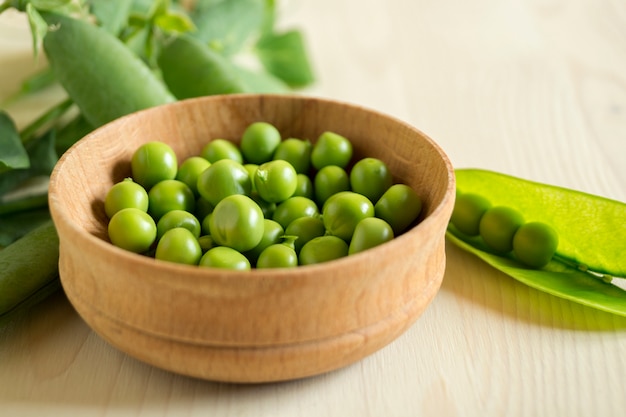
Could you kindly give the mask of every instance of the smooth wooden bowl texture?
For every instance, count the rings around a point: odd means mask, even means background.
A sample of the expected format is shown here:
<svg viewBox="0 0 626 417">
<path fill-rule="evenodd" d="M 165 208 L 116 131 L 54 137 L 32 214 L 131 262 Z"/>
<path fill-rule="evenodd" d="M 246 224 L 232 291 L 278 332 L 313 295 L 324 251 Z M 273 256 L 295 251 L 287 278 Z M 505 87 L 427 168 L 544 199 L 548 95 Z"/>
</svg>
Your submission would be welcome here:
<svg viewBox="0 0 626 417">
<path fill-rule="evenodd" d="M 89 134 L 64 154 L 52 174 L 49 193 L 50 209 L 60 237 L 60 275 L 65 292 L 78 313 L 102 337 L 112 345 L 138 359 L 170 371 L 205 379 L 246 383 L 287 380 L 324 373 L 355 362 L 385 346 L 408 328 L 430 303 L 440 286 L 445 266 L 444 234 L 454 203 L 454 175 L 452 165 L 438 145 L 414 127 L 379 112 L 336 101 L 291 95 L 226 95 L 187 100 L 147 110 L 121 118 Z M 120 250 L 109 243 L 103 200 L 110 186 L 130 175 L 130 157 L 141 143 L 157 140 L 170 144 L 180 160 L 197 153 L 209 141 L 220 137 L 238 142 L 245 128 L 254 121 L 272 122 L 284 136 L 315 140 L 324 131 L 334 131 L 352 140 L 356 159 L 370 155 L 385 160 L 396 181 L 412 186 L 425 202 L 419 224 L 392 241 L 365 252 L 328 263 L 292 269 L 255 270 L 242 272 L 177 265 Z"/>
</svg>

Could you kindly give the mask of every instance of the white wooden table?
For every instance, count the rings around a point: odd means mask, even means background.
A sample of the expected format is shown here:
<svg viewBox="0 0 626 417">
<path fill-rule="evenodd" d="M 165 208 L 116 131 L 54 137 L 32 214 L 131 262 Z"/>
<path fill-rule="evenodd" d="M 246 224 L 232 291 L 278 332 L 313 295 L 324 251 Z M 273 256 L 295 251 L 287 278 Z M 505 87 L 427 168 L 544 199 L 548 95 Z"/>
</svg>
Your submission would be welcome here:
<svg viewBox="0 0 626 417">
<path fill-rule="evenodd" d="M 346 416 L 622 416 L 626 407 L 626 320 L 536 291 L 496 271 L 449 244 L 447 270 L 441 290 L 428 310 L 405 334 L 384 349 L 352 366 L 322 376 L 279 384 L 239 386 L 190 379 L 147 366 L 110 347 L 82 322 L 61 292 L 0 331 L 0 414 L 4 416 L 253 416 L 257 417 Z M 626 2 L 619 0 L 295 0 L 284 2 L 281 20 L 285 26 L 296 25 L 305 31 L 319 81 L 308 93 L 361 104 L 401 118 L 423 130 L 442 146 L 456 167 L 480 167 L 626 201 Z M 15 19 L 0 18 L 0 96 L 8 95 L 21 77 L 34 70 L 26 28 Z M 53 102 L 57 93 L 52 90 L 9 108 L 21 124 Z"/>
</svg>

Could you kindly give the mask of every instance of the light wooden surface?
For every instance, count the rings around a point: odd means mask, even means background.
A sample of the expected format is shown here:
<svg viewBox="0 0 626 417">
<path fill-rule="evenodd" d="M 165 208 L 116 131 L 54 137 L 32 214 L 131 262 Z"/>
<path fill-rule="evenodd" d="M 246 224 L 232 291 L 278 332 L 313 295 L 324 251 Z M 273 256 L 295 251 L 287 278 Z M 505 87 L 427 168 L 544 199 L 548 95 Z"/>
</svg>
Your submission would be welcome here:
<svg viewBox="0 0 626 417">
<path fill-rule="evenodd" d="M 473 257 L 449 245 L 447 269 L 441 291 L 419 321 L 393 344 L 348 368 L 314 378 L 279 384 L 240 386 L 199 381 L 174 375 L 142 364 L 108 346 L 80 320 L 62 294 L 53 297 L 28 316 L 0 330 L 0 414 L 16 416 L 184 416 L 207 415 L 232 416 L 621 416 L 626 408 L 626 319 L 596 311 L 528 288 L 495 271 Z M 283 22 L 296 24 L 305 30 L 320 80 L 311 93 L 365 105 L 404 119 L 429 134 L 445 149 L 455 166 L 487 168 L 535 180 L 561 185 L 624 201 L 626 197 L 626 37 L 626 3 L 620 0 L 318 0 L 285 2 Z M 8 94 L 16 78 L 33 68 L 28 58 L 29 41 L 19 39 L 27 32 L 4 22 L 0 26 L 0 94 Z M 54 92 L 11 108 L 20 120 L 27 119 L 37 107 L 53 100 Z"/>
</svg>

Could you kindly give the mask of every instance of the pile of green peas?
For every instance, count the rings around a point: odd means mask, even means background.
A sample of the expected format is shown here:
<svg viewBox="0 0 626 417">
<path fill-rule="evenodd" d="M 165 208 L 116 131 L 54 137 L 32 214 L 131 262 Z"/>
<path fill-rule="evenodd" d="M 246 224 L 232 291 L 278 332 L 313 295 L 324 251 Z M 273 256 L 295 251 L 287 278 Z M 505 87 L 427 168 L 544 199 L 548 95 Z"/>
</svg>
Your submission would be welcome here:
<svg viewBox="0 0 626 417">
<path fill-rule="evenodd" d="M 309 139 L 283 138 L 275 126 L 266 122 L 254 122 L 244 130 L 239 144 L 220 138 L 210 140 L 197 154 L 179 162 L 170 145 L 158 141 L 148 142 L 136 149 L 131 158 L 131 176 L 113 185 L 107 193 L 104 203 L 110 241 L 120 248 L 175 263 L 241 270 L 256 268 L 285 268 L 326 262 L 363 251 L 389 241 L 416 223 L 422 209 L 422 200 L 410 186 L 394 182 L 386 163 L 370 156 L 353 162 L 353 146 L 349 139 L 332 131 L 323 132 L 313 144 Z"/>
<path fill-rule="evenodd" d="M 558 234 L 551 225 L 538 221 L 527 222 L 519 211 L 511 207 L 500 205 L 492 206 L 488 200 L 480 195 L 472 193 L 457 193 L 455 205 L 450 222 L 461 232 L 468 236 L 479 236 L 490 249 L 499 254 L 511 254 L 519 261 L 528 266 L 535 268 L 541 268 L 547 265 L 555 254 L 558 246 Z"/>
</svg>

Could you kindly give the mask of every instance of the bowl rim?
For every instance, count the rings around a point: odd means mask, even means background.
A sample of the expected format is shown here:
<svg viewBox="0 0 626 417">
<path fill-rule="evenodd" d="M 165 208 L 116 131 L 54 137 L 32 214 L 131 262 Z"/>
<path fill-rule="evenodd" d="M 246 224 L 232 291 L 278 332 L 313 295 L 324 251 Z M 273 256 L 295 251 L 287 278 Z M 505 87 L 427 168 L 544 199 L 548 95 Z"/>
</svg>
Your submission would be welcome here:
<svg viewBox="0 0 626 417">
<path fill-rule="evenodd" d="M 416 127 L 392 115 L 361 105 L 334 99 L 292 93 L 288 94 L 264 94 L 242 93 L 205 96 L 181 100 L 141 110 L 118 118 L 90 132 L 71 146 L 61 157 L 55 166 L 50 176 L 48 201 L 52 219 L 55 224 L 62 222 L 65 229 L 71 232 L 73 236 L 86 240 L 101 250 L 136 264 L 141 267 L 166 269 L 173 273 L 183 272 L 187 275 L 198 275 L 199 279 L 206 279 L 217 272 L 219 276 L 228 276 L 234 279 L 293 279 L 294 272 L 305 270 L 311 272 L 345 264 L 359 263 L 366 257 L 374 256 L 384 248 L 400 247 L 405 240 L 427 228 L 439 218 L 449 216 L 452 210 L 456 183 L 453 165 L 445 152 L 432 138 Z M 58 178 L 62 175 L 66 161 L 90 138 L 98 135 L 101 131 L 141 115 L 161 112 L 169 108 L 192 106 L 196 103 L 207 101 L 265 99 L 286 99 L 302 101 L 313 101 L 349 107 L 358 111 L 362 111 L 385 118 L 418 134 L 436 152 L 444 166 L 447 174 L 446 189 L 441 200 L 435 203 L 431 212 L 408 230 L 386 243 L 362 252 L 334 260 L 312 265 L 299 265 L 293 268 L 282 268 L 252 269 L 243 271 L 223 269 L 205 268 L 194 265 L 186 265 L 163 261 L 122 249 L 86 231 L 84 227 L 72 220 L 58 194 Z"/>
</svg>

